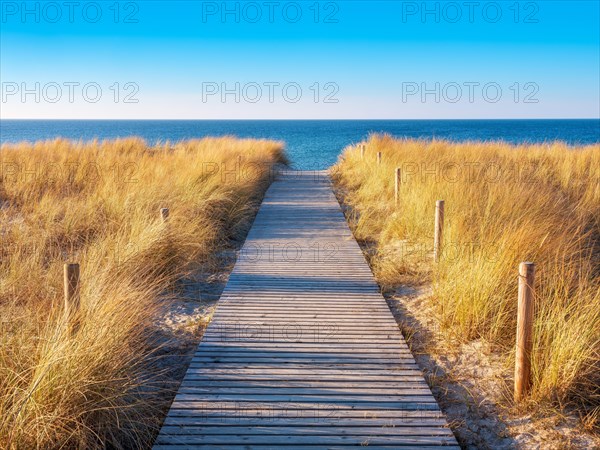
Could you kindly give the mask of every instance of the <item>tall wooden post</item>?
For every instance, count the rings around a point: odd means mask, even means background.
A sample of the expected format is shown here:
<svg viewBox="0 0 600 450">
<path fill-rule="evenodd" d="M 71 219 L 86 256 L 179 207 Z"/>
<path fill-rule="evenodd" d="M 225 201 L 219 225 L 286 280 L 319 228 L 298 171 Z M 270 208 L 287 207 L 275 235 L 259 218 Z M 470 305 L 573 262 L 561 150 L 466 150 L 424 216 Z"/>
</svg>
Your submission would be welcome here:
<svg viewBox="0 0 600 450">
<path fill-rule="evenodd" d="M 518 298 L 516 345 L 514 398 L 517 402 L 523 399 L 528 393 L 531 387 L 531 360 L 533 344 L 534 297 L 534 289 L 535 267 L 534 263 L 530 262 L 522 262 L 519 267 Z"/>
<path fill-rule="evenodd" d="M 437 200 L 436 203 L 435 215 L 434 238 L 434 261 L 438 263 L 442 253 L 443 241 L 444 214 L 444 207 L 445 203 L 444 200 Z"/>
<path fill-rule="evenodd" d="M 380 165 L 382 161 L 382 154 L 381 152 L 377 152 L 377 164 Z"/>
<path fill-rule="evenodd" d="M 67 317 L 71 317 L 78 312 L 80 304 L 79 284 L 80 274 L 79 264 L 73 263 L 75 264 L 64 264 L 64 304 Z"/>
<path fill-rule="evenodd" d="M 399 203 L 400 188 L 401 182 L 401 169 L 396 167 L 395 172 L 395 205 L 397 206 Z"/>
<path fill-rule="evenodd" d="M 167 208 L 161 208 L 160 211 L 160 217 L 163 223 L 165 223 L 168 221 L 169 215 L 169 209 Z"/>
<path fill-rule="evenodd" d="M 365 144 L 361 144 L 361 159 L 365 160 Z"/>
</svg>

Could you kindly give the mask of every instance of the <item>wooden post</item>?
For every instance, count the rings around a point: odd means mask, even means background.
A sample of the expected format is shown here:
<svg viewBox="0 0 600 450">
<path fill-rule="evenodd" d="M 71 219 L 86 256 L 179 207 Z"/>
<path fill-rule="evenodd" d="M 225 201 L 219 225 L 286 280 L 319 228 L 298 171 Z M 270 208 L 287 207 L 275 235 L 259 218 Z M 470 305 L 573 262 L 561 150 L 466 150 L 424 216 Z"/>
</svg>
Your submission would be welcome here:
<svg viewBox="0 0 600 450">
<path fill-rule="evenodd" d="M 399 199 L 401 180 L 401 169 L 396 167 L 395 172 L 395 205 L 397 206 L 399 203 Z"/>
<path fill-rule="evenodd" d="M 438 263 L 442 252 L 443 242 L 444 213 L 444 200 L 436 201 L 435 217 L 434 240 L 434 261 Z"/>
<path fill-rule="evenodd" d="M 381 152 L 377 152 L 377 164 L 380 165 L 382 161 L 382 154 Z"/>
<path fill-rule="evenodd" d="M 160 216 L 161 218 L 163 223 L 165 223 L 168 221 L 169 215 L 169 209 L 167 208 L 161 208 L 160 211 Z"/>
<path fill-rule="evenodd" d="M 361 159 L 363 159 L 364 161 L 365 155 L 365 144 L 361 144 Z"/>
<path fill-rule="evenodd" d="M 80 304 L 79 285 L 80 272 L 79 264 L 64 264 L 64 290 L 65 312 L 69 318 L 78 312 Z"/>
<path fill-rule="evenodd" d="M 525 398 L 531 387 L 531 359 L 533 343 L 534 295 L 534 288 L 535 266 L 533 262 L 522 262 L 519 267 L 518 298 L 517 323 L 516 344 L 514 399 L 517 402 Z"/>
</svg>

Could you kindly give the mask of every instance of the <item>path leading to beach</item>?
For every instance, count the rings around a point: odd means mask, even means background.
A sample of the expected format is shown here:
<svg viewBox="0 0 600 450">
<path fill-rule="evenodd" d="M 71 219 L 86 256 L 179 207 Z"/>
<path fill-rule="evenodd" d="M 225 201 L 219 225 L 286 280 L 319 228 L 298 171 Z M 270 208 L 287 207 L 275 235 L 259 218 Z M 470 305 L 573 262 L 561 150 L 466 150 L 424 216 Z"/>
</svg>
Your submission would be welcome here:
<svg viewBox="0 0 600 450">
<path fill-rule="evenodd" d="M 155 449 L 196 448 L 334 448 L 367 445 L 371 448 L 442 446 L 459 447 L 410 352 L 361 252 L 348 227 L 325 172 L 290 172 L 283 174 L 269 189 L 210 323 L 196 352 L 156 442 Z"/>
</svg>

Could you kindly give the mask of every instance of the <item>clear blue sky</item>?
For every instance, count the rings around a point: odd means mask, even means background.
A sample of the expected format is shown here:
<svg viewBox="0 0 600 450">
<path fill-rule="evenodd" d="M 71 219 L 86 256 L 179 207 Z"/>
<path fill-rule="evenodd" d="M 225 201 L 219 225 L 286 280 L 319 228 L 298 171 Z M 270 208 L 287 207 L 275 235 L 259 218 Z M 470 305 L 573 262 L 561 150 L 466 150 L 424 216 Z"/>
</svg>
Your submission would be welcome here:
<svg viewBox="0 0 600 450">
<path fill-rule="evenodd" d="M 82 2 L 69 6 L 63 2 L 28 2 L 25 12 L 21 1 L 0 1 L 0 80 L 2 84 L 1 118 L 252 118 L 600 118 L 600 1 L 582 1 L 493 2 L 315 1 L 200 2 L 196 1 Z M 232 91 L 223 98 L 222 88 Z M 24 88 L 32 92 L 23 96 Z"/>
</svg>

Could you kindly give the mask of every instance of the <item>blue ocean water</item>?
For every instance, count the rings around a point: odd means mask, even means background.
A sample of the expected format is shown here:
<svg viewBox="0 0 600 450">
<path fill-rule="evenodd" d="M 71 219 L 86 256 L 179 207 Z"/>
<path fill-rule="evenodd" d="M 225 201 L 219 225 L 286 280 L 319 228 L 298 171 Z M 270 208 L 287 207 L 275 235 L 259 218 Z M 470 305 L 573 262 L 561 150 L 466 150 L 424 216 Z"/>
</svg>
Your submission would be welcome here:
<svg viewBox="0 0 600 450">
<path fill-rule="evenodd" d="M 334 163 L 345 146 L 363 140 L 371 133 L 385 132 L 398 137 L 423 138 L 443 138 L 456 141 L 475 140 L 502 140 L 513 143 L 524 142 L 545 142 L 559 140 L 572 144 L 587 144 L 600 142 L 600 119 L 566 120 L 115 120 L 19 120 L 5 119 L 0 121 L 0 143 L 10 142 L 43 140 L 61 137 L 78 140 L 105 139 L 135 135 L 143 137 L 150 142 L 227 135 L 242 137 L 267 138 L 285 141 L 294 168 L 309 170 L 326 168 Z"/>
</svg>

